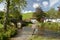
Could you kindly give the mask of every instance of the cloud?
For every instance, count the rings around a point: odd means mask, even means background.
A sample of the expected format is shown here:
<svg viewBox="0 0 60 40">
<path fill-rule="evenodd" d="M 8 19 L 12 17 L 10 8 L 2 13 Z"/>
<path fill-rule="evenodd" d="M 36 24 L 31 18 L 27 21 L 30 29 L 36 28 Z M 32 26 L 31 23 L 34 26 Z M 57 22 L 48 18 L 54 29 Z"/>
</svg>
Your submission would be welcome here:
<svg viewBox="0 0 60 40">
<path fill-rule="evenodd" d="M 33 8 L 41 7 L 40 6 L 40 4 L 38 3 L 33 3 Z"/>
<path fill-rule="evenodd" d="M 23 9 L 22 13 L 27 13 L 32 12 L 34 11 L 24 11 Z"/>
<path fill-rule="evenodd" d="M 2 6 L 0 6 L 0 11 L 4 11 L 4 7 Z"/>
<path fill-rule="evenodd" d="M 44 1 L 42 2 L 43 6 L 46 6 L 44 7 L 48 6 L 48 2 L 47 1 Z"/>
<path fill-rule="evenodd" d="M 50 0 L 50 7 L 51 7 L 58 2 L 60 1 L 58 0 Z"/>
<path fill-rule="evenodd" d="M 41 0 L 36 0 L 39 1 Z"/>
<path fill-rule="evenodd" d="M 0 11 L 4 11 L 4 7 L 5 5 L 6 4 L 2 3 L 0 5 Z"/>
<path fill-rule="evenodd" d="M 55 10 L 58 10 L 57 6 L 56 8 L 55 6 Z"/>
</svg>

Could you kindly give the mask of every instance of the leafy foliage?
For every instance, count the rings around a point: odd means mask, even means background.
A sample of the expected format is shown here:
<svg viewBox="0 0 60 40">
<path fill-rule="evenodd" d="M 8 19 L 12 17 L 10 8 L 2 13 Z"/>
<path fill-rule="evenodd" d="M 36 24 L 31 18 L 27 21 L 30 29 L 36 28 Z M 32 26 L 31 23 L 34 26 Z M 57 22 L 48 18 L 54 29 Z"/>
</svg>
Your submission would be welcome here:
<svg viewBox="0 0 60 40">
<path fill-rule="evenodd" d="M 4 16 L 4 12 L 0 11 L 0 23 L 3 24 Z"/>
<path fill-rule="evenodd" d="M 3 28 L 3 26 L 4 25 L 0 24 L 0 28 Z"/>
<path fill-rule="evenodd" d="M 59 13 L 53 8 L 51 8 L 47 13 L 48 17 L 47 15 L 47 18 L 58 18 L 57 15 L 58 17 L 57 13 Z"/>
<path fill-rule="evenodd" d="M 26 6 L 26 0 L 24 0 L 22 1 L 22 0 L 0 0 L 0 2 L 5 1 L 6 2 L 5 5 L 6 5 L 6 10 L 5 11 L 7 12 L 4 14 L 4 18 L 3 19 L 4 19 L 4 28 L 2 28 L 2 30 L 0 30 L 0 40 L 8 40 L 8 38 L 9 38 L 12 36 L 16 33 L 16 31 L 17 30 L 15 26 L 13 27 L 9 25 L 8 24 L 10 19 L 9 19 L 10 18 L 10 14 L 13 15 L 12 17 L 17 19 L 17 18 L 20 18 L 22 16 L 20 15 L 22 8 L 24 8 Z M 2 18 L 3 14 L 1 13 L 1 15 L 0 15 Z M 3 29 L 5 29 L 4 31 Z M 14 13 L 16 13 L 14 14 Z M 7 30 L 5 31 L 5 30 Z"/>
<path fill-rule="evenodd" d="M 36 8 L 36 11 L 33 15 L 38 21 L 43 22 L 44 19 L 46 15 L 42 10 L 41 8 Z"/>
<path fill-rule="evenodd" d="M 3 28 L 0 28 L 0 40 L 10 40 L 8 39 L 16 34 L 16 30 L 18 30 L 16 28 L 12 26 L 13 27 L 8 27 L 6 32 L 4 32 Z"/>
<path fill-rule="evenodd" d="M 57 14 L 57 18 L 60 18 L 60 11 L 58 11 Z"/>
<path fill-rule="evenodd" d="M 5 3 L 6 7 L 6 10 L 4 22 L 4 26 L 5 28 L 3 29 L 6 29 L 7 25 L 9 22 L 9 17 L 10 15 L 8 14 L 13 13 L 13 18 L 17 18 L 22 19 L 22 17 L 20 13 L 21 13 L 22 7 L 23 9 L 26 5 L 26 0 L 21 1 L 23 0 L 2 0 L 3 1 L 7 2 Z M 15 13 L 15 14 L 14 15 L 14 13 Z M 0 0 L 0 1 L 1 1 L 1 0 Z"/>
<path fill-rule="evenodd" d="M 0 0 L 0 4 L 2 1 L 3 0 Z"/>
</svg>

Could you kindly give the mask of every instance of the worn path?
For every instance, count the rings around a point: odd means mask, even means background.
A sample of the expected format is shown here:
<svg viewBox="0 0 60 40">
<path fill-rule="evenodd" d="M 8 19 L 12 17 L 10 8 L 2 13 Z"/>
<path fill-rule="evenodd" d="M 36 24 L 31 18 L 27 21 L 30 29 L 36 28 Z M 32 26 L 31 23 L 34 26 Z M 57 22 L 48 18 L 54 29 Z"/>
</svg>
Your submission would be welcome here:
<svg viewBox="0 0 60 40">
<path fill-rule="evenodd" d="M 20 28 L 18 31 L 18 35 L 17 33 L 16 37 L 10 39 L 13 40 L 27 40 L 31 37 L 33 32 L 32 33 L 32 28 L 30 27 L 25 27 L 21 30 Z M 43 36 L 48 37 L 55 37 L 60 38 L 60 32 L 58 33 L 53 31 L 47 30 L 46 29 L 43 33 Z M 40 33 L 42 32 L 41 30 Z"/>
<path fill-rule="evenodd" d="M 16 37 L 10 39 L 13 40 L 28 40 L 32 35 L 32 29 L 29 27 L 25 27 L 21 30 L 20 28 L 18 31 L 18 35 L 16 35 Z"/>
</svg>

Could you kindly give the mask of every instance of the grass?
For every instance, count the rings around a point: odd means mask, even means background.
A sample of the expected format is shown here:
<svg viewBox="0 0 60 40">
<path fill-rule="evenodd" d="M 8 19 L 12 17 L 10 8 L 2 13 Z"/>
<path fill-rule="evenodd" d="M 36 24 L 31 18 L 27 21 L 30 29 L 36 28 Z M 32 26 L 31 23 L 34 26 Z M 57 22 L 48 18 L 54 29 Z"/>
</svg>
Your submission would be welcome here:
<svg viewBox="0 0 60 40">
<path fill-rule="evenodd" d="M 49 22 L 45 23 L 44 22 L 43 27 L 46 29 L 56 31 L 60 31 L 60 23 L 52 23 L 54 22 L 48 23 Z"/>
<path fill-rule="evenodd" d="M 32 18 L 32 14 L 34 13 L 25 13 L 27 14 L 22 14 L 23 18 L 22 16 L 23 20 Z"/>
<path fill-rule="evenodd" d="M 59 38 L 48 37 L 40 36 L 33 36 L 28 40 L 59 40 Z"/>
<path fill-rule="evenodd" d="M 52 23 L 54 22 L 48 23 L 49 22 L 45 23 L 42 25 L 45 29 L 52 30 L 57 32 L 59 30 L 60 31 L 59 27 L 60 29 L 60 23 Z M 55 37 L 50 37 L 52 36 L 48 37 L 43 35 L 44 36 L 39 35 L 39 36 L 34 35 L 30 37 L 29 40 L 60 40 L 60 39 Z"/>
</svg>

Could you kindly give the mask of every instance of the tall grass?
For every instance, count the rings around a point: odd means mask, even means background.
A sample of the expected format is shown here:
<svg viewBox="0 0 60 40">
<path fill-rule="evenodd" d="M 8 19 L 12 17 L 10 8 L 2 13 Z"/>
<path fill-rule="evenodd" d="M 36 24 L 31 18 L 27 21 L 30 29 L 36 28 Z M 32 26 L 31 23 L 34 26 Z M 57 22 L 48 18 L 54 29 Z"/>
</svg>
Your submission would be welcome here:
<svg viewBox="0 0 60 40">
<path fill-rule="evenodd" d="M 60 31 L 60 23 L 48 22 L 46 22 L 41 25 L 39 26 L 41 27 L 48 30 L 56 31 Z M 40 22 L 40 24 L 41 24 L 41 23 Z"/>
</svg>

